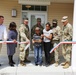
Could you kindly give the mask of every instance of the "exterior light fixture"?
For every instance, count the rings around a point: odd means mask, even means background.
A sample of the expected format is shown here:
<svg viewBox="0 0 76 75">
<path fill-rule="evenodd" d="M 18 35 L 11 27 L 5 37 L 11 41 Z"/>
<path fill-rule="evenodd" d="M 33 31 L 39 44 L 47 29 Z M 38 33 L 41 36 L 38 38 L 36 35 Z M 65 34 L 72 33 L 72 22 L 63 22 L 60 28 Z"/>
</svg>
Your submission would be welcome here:
<svg viewBox="0 0 76 75">
<path fill-rule="evenodd" d="M 12 17 L 16 17 L 17 15 L 17 10 L 16 9 L 12 9 Z"/>
<path fill-rule="evenodd" d="M 31 9 L 31 5 L 26 5 L 25 7 L 29 9 L 30 7 Z"/>
</svg>

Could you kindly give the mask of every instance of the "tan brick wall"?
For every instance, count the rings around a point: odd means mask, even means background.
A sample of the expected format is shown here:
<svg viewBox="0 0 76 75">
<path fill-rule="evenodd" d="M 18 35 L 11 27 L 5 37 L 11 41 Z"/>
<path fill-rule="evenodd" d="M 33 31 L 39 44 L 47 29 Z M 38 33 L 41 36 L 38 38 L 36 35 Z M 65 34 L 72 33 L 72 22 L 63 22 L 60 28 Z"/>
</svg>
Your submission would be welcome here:
<svg viewBox="0 0 76 75">
<path fill-rule="evenodd" d="M 0 15 L 3 15 L 5 19 L 4 22 L 5 26 L 6 25 L 8 31 L 8 29 L 9 23 L 13 21 L 16 22 L 17 26 L 17 30 L 20 24 L 21 14 L 21 5 L 18 4 L 18 1 L 8 0 L 0 0 Z M 6 52 L 7 50 L 6 45 L 3 45 L 3 47 L 1 51 L 1 54 L 6 54 L 4 55 L 8 54 Z M 17 17 L 13 17 L 11 16 L 12 12 L 12 9 L 16 9 L 17 11 Z M 17 50 L 19 50 L 18 48 Z"/>
</svg>

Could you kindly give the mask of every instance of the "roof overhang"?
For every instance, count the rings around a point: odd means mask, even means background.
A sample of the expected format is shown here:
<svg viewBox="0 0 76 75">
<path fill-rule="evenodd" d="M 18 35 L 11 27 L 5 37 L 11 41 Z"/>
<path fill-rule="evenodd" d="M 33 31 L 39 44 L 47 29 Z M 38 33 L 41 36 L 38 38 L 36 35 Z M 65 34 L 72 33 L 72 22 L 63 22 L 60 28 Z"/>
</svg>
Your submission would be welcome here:
<svg viewBox="0 0 76 75">
<path fill-rule="evenodd" d="M 36 5 L 50 5 L 50 0 L 18 0 L 19 4 L 23 4 Z"/>
<path fill-rule="evenodd" d="M 52 3 L 74 3 L 74 0 L 18 0 L 19 4 L 23 4 L 32 5 L 50 5 Z"/>
<path fill-rule="evenodd" d="M 74 3 L 74 0 L 49 0 L 53 3 Z"/>
</svg>

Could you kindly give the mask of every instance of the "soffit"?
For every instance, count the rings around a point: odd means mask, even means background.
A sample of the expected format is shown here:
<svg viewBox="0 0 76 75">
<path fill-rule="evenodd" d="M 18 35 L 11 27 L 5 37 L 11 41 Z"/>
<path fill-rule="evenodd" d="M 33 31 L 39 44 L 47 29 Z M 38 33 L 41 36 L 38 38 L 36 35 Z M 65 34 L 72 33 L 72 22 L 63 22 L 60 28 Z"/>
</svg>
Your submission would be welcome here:
<svg viewBox="0 0 76 75">
<path fill-rule="evenodd" d="M 21 4 L 25 4 L 34 5 L 50 5 L 50 0 L 19 0 L 17 1 Z"/>
<path fill-rule="evenodd" d="M 50 0 L 51 2 L 58 3 L 74 3 L 74 0 Z"/>
<path fill-rule="evenodd" d="M 74 0 L 18 0 L 19 5 L 20 4 L 24 4 L 35 5 L 50 5 L 52 3 L 74 3 Z"/>
</svg>

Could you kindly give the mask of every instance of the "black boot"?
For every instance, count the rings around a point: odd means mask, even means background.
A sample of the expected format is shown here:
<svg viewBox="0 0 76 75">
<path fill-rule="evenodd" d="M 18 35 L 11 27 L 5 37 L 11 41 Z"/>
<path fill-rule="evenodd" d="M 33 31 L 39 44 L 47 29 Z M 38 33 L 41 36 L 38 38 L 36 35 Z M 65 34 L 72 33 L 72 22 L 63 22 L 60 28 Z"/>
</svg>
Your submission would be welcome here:
<svg viewBox="0 0 76 75">
<path fill-rule="evenodd" d="M 12 66 L 14 66 L 11 59 L 12 59 L 10 55 L 8 57 L 9 61 L 9 65 Z"/>
<path fill-rule="evenodd" d="M 12 54 L 11 59 L 12 63 L 15 64 L 15 62 L 13 60 L 13 56 Z"/>
</svg>

